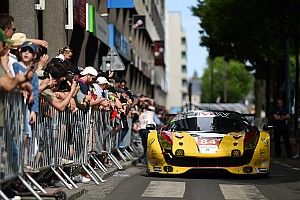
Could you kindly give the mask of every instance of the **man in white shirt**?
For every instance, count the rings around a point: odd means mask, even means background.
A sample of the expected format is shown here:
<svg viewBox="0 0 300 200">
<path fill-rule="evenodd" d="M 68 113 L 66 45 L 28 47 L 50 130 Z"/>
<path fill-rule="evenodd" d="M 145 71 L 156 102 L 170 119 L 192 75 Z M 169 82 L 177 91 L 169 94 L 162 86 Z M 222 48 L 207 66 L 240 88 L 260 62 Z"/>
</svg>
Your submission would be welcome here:
<svg viewBox="0 0 300 200">
<path fill-rule="evenodd" d="M 162 124 L 162 123 L 157 116 L 155 112 L 155 107 L 151 105 L 148 105 L 146 109 L 139 115 L 140 127 L 139 133 L 142 141 L 142 145 L 144 149 L 144 153 L 142 157 L 139 159 L 141 163 L 147 164 L 147 139 L 149 131 L 149 130 L 146 129 L 147 124 L 153 124 L 156 126 L 158 126 Z"/>
</svg>

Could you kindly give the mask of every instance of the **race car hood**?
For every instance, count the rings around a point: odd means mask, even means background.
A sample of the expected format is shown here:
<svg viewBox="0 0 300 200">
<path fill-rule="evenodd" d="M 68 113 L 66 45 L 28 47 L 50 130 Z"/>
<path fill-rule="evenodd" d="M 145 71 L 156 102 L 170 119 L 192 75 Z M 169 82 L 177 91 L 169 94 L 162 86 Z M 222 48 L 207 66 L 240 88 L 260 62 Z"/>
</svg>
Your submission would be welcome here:
<svg viewBox="0 0 300 200">
<path fill-rule="evenodd" d="M 184 152 L 184 156 L 199 157 L 226 157 L 230 156 L 237 157 L 242 156 L 244 152 L 244 141 L 245 133 L 241 132 L 231 132 L 226 134 L 222 134 L 214 132 L 198 132 L 194 131 L 192 132 L 176 132 L 172 133 L 173 142 L 172 151 L 174 155 L 179 155 L 180 157 L 180 152 Z"/>
</svg>

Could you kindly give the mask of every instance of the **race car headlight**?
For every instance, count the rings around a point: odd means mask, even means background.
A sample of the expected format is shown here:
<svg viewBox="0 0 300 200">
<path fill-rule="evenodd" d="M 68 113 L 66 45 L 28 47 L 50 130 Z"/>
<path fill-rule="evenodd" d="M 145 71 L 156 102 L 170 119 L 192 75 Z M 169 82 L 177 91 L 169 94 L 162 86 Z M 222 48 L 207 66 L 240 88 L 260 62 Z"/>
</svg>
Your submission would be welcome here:
<svg viewBox="0 0 300 200">
<path fill-rule="evenodd" d="M 177 149 L 175 152 L 175 156 L 184 156 L 184 150 L 182 149 Z"/>
</svg>

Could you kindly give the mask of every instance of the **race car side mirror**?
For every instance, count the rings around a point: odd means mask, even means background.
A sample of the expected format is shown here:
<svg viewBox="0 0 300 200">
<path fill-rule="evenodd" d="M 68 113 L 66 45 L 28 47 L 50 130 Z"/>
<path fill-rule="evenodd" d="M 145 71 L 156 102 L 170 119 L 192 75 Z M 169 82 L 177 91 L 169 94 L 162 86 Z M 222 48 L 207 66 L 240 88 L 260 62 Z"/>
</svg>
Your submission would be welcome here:
<svg viewBox="0 0 300 200">
<path fill-rule="evenodd" d="M 147 130 L 155 130 L 156 128 L 154 124 L 147 124 L 146 127 Z"/>
<path fill-rule="evenodd" d="M 163 125 L 160 129 L 160 131 L 163 131 L 168 130 L 168 125 Z"/>
</svg>

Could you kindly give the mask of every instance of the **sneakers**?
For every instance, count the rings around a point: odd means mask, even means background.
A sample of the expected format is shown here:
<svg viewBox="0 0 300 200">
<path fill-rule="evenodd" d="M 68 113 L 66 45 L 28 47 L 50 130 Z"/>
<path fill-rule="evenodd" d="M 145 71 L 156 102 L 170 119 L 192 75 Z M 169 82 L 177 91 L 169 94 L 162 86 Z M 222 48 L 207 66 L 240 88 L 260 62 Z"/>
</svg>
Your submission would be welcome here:
<svg viewBox="0 0 300 200">
<path fill-rule="evenodd" d="M 69 160 L 62 158 L 61 159 L 61 164 L 63 165 L 67 165 L 72 164 L 75 162 L 73 160 Z"/>
<path fill-rule="evenodd" d="M 41 170 L 35 169 L 32 167 L 28 165 L 27 165 L 25 166 L 24 167 L 24 172 L 29 173 L 39 173 L 40 171 Z"/>
<path fill-rule="evenodd" d="M 73 181 L 77 182 L 78 183 L 87 183 L 91 181 L 91 179 L 81 175 L 81 174 L 78 175 L 73 177 Z"/>
</svg>

